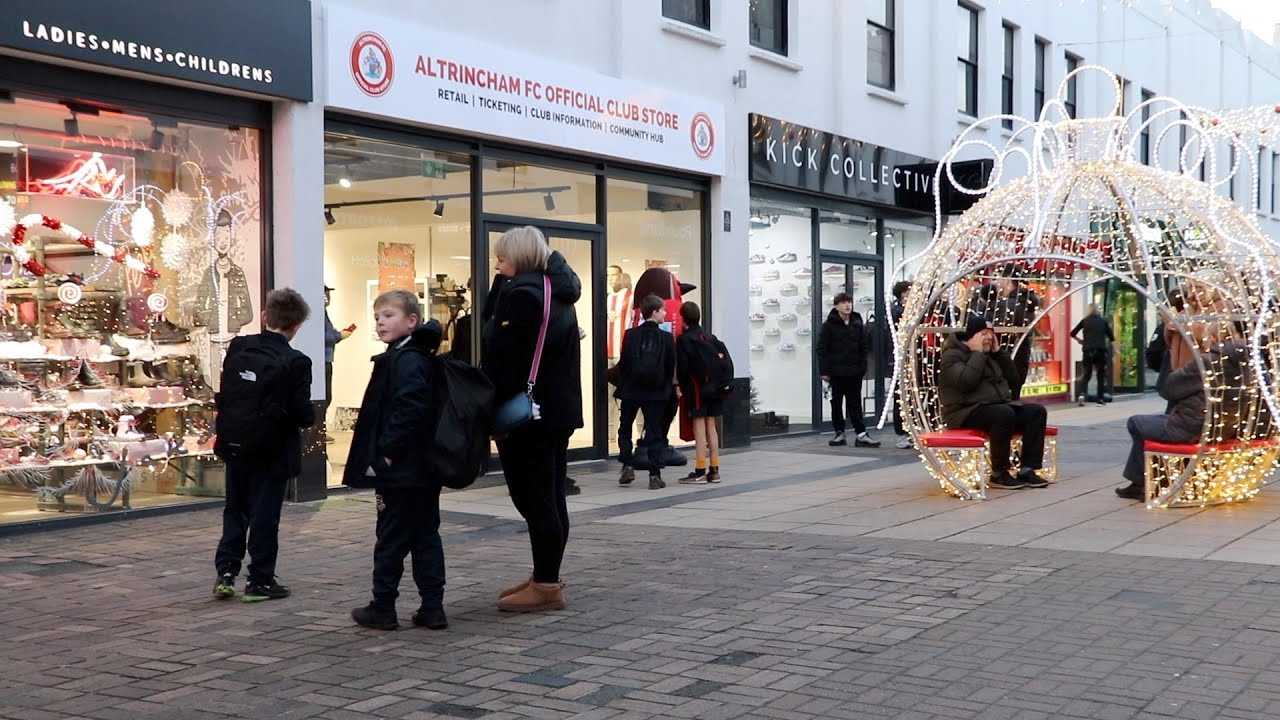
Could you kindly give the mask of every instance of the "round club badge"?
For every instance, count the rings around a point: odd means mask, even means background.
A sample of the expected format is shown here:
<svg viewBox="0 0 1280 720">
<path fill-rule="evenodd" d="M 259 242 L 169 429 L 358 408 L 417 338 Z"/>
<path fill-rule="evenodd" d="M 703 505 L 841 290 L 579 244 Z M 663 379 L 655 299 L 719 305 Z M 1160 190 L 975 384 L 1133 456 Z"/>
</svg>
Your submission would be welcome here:
<svg viewBox="0 0 1280 720">
<path fill-rule="evenodd" d="M 69 305 L 77 305 L 82 298 L 82 290 L 80 286 L 71 282 L 61 283 L 57 291 L 57 296 L 60 302 Z"/>
<path fill-rule="evenodd" d="M 167 297 L 161 293 L 153 293 L 148 296 L 146 301 L 148 309 L 155 313 L 162 313 L 166 311 L 169 303 Z"/>
<path fill-rule="evenodd" d="M 394 76 L 394 62 L 392 54 L 386 41 L 376 33 L 365 32 L 358 35 L 352 45 L 350 59 L 353 77 L 360 90 L 371 97 L 381 96 L 389 90 Z"/>
<path fill-rule="evenodd" d="M 708 159 L 714 151 L 715 145 L 715 128 L 711 119 L 707 114 L 699 112 L 692 119 L 690 126 L 690 134 L 691 144 L 694 152 L 700 159 Z"/>
</svg>

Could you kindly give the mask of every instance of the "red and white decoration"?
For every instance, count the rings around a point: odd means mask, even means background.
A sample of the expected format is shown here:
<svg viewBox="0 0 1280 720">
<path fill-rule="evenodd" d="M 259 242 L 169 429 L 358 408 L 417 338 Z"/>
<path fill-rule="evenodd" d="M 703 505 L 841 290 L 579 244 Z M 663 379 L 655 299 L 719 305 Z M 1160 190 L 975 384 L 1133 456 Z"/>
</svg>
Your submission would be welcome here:
<svg viewBox="0 0 1280 720">
<path fill-rule="evenodd" d="M 15 258 L 21 266 L 36 276 L 44 276 L 47 272 L 47 268 L 32 257 L 25 243 L 28 234 L 46 229 L 51 231 L 93 250 L 95 254 L 110 258 L 134 271 L 140 272 L 151 278 L 159 278 L 161 273 L 132 254 L 125 248 L 119 248 L 86 235 L 77 229 L 54 218 L 38 214 L 30 214 L 20 219 L 12 229 L 12 248 Z"/>
</svg>

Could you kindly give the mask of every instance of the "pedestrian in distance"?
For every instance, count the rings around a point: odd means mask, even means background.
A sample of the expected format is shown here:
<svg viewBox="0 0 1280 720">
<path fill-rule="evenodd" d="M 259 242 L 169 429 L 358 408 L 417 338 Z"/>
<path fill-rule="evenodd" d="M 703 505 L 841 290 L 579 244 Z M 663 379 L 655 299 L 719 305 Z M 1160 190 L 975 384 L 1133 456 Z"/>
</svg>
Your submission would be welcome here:
<svg viewBox="0 0 1280 720">
<path fill-rule="evenodd" d="M 830 384 L 831 419 L 834 435 L 828 444 L 832 446 L 843 446 L 847 444 L 845 433 L 846 415 L 855 432 L 855 446 L 877 448 L 881 444 L 867 433 L 862 406 L 862 385 L 872 344 L 861 315 L 852 309 L 852 295 L 842 292 L 833 297 L 833 306 L 821 328 L 815 348 L 821 378 Z"/>
<path fill-rule="evenodd" d="M 667 411 L 673 397 L 679 390 L 676 386 L 676 346 L 673 334 L 661 326 L 666 323 L 665 301 L 656 295 L 647 295 L 640 303 L 642 323 L 624 333 L 621 358 L 615 367 L 620 381 L 615 396 L 622 402 L 620 427 L 628 429 L 634 422 L 637 412 L 643 416 L 644 431 L 635 454 L 639 455 L 642 448 L 649 474 L 649 490 L 665 488 L 662 471 L 668 450 L 667 435 Z M 636 463 L 631 447 L 629 434 L 619 433 L 619 459 L 626 468 Z M 625 475 L 620 480 L 621 484 L 629 484 L 632 480 Z"/>
<path fill-rule="evenodd" d="M 445 563 L 439 528 L 441 483 L 428 470 L 429 443 L 425 442 L 438 409 L 433 399 L 431 364 L 442 339 L 442 328 L 435 319 L 421 324 L 422 312 L 418 297 L 412 291 L 397 289 L 380 294 L 373 304 L 375 331 L 388 348 L 372 359 L 373 367 L 354 428 L 352 442 L 343 477 L 344 486 L 375 489 L 376 520 L 372 578 L 372 599 L 367 605 L 353 609 L 351 615 L 356 624 L 373 629 L 394 630 L 399 626 L 396 605 L 406 555 L 412 558 L 412 575 L 421 600 L 411 619 L 414 625 L 443 630 L 448 625 L 443 606 Z"/>
<path fill-rule="evenodd" d="M 225 498 L 222 533 L 214 559 L 217 576 L 213 593 L 220 598 L 232 598 L 246 548 L 250 559 L 242 601 L 255 602 L 288 598 L 290 590 L 276 581 L 279 525 L 286 485 L 301 472 L 301 430 L 316 423 L 315 408 L 311 401 L 312 361 L 289 344 L 311 313 L 308 305 L 298 292 L 284 287 L 268 293 L 261 317 L 263 332 L 232 339 L 224 358 L 219 391 L 214 400 L 217 408 L 215 454 L 225 462 Z"/>
<path fill-rule="evenodd" d="M 1092 304 L 1087 307 L 1086 315 L 1082 318 L 1071 332 L 1071 337 L 1082 345 L 1082 357 L 1084 368 L 1084 375 L 1080 390 L 1079 403 L 1083 406 L 1092 374 L 1097 373 L 1097 390 L 1096 401 L 1098 405 L 1103 405 L 1112 399 L 1108 389 L 1112 353 L 1115 339 L 1111 327 L 1096 305 Z"/>
<path fill-rule="evenodd" d="M 909 298 L 912 291 L 913 282 L 905 280 L 895 282 L 892 288 L 893 302 L 890 309 L 891 321 L 895 330 L 900 330 L 900 324 L 905 311 L 905 305 Z M 913 447 L 911 436 L 905 429 L 901 412 L 901 402 L 896 396 L 893 400 L 893 423 L 895 434 L 897 438 L 896 445 L 897 449 L 909 449 Z M 889 342 L 888 358 L 891 364 L 894 360 L 894 349 Z M 917 372 L 919 376 L 923 376 L 923 366 L 917 362 Z M 900 376 L 899 386 L 902 385 L 903 372 Z M 890 373 L 894 369 L 890 364 Z"/>
<path fill-rule="evenodd" d="M 500 273 L 486 307 L 487 318 L 483 328 L 482 368 L 500 400 L 528 392 L 532 378 L 532 400 L 536 407 L 536 417 L 496 440 L 511 501 L 527 523 L 533 560 L 533 572 L 527 580 L 501 591 L 497 608 L 510 612 L 532 612 L 563 609 L 566 604 L 560 573 L 570 529 L 564 483 L 569 438 L 583 423 L 581 384 L 579 326 L 574 305 L 581 297 L 581 281 L 561 253 L 550 249 L 542 232 L 526 225 L 503 233 L 495 243 L 496 269 Z M 545 328 L 545 342 L 538 341 Z"/>
</svg>

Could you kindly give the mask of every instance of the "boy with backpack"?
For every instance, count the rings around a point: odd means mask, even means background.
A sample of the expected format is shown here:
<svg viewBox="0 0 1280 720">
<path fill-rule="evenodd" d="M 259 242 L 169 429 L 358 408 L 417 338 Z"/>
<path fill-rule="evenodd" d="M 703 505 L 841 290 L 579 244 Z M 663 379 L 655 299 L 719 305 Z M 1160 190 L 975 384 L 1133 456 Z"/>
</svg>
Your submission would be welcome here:
<svg viewBox="0 0 1280 720">
<path fill-rule="evenodd" d="M 649 489 L 654 490 L 666 487 L 661 477 L 667 446 L 665 415 L 675 387 L 676 367 L 676 350 L 674 335 L 660 326 L 665 320 L 665 302 L 656 295 L 648 295 L 642 301 L 640 307 L 643 323 L 626 331 L 623 338 L 622 355 L 616 367 L 620 382 L 614 396 L 621 400 L 620 427 L 629 428 L 634 422 L 637 412 L 643 414 L 644 432 L 638 445 L 646 451 L 649 471 Z M 625 467 L 619 484 L 629 484 L 634 476 L 625 472 L 634 462 L 629 434 L 619 431 L 619 459 Z"/>
<path fill-rule="evenodd" d="M 723 415 L 723 400 L 732 391 L 733 365 L 727 349 L 721 341 L 700 326 L 700 308 L 695 302 L 684 302 L 679 311 L 685 326 L 684 332 L 677 342 L 677 374 L 680 391 L 693 426 L 695 445 L 695 470 L 679 482 L 685 484 L 720 483 L 717 419 Z"/>
<path fill-rule="evenodd" d="M 442 336 L 441 326 L 434 319 L 420 325 L 422 311 L 417 295 L 407 290 L 392 290 L 381 294 L 373 303 L 377 337 L 388 345 L 385 352 L 373 358 L 373 368 L 355 425 L 342 483 L 352 488 L 374 488 L 377 514 L 371 602 L 350 612 L 354 621 L 363 627 L 390 631 L 399 627 L 395 606 L 406 555 L 412 556 L 412 574 L 422 602 L 412 617 L 413 624 L 435 630 L 448 627 L 443 607 L 445 564 L 439 529 L 441 480 L 432 472 L 431 441 L 432 419 L 439 414 L 432 395 L 432 364 Z"/>
<path fill-rule="evenodd" d="M 315 424 L 315 410 L 311 401 L 312 365 L 310 358 L 288 345 L 311 312 L 306 302 L 295 290 L 284 288 L 269 292 L 261 319 L 263 332 L 233 339 L 224 358 L 219 391 L 214 399 L 217 411 L 215 453 L 226 462 L 223 531 L 214 560 L 217 576 L 213 594 L 222 599 L 235 595 L 235 584 L 247 546 L 250 561 L 243 602 L 255 602 L 287 598 L 291 592 L 275 580 L 279 524 L 287 480 L 298 475 L 301 468 L 301 429 Z"/>
</svg>

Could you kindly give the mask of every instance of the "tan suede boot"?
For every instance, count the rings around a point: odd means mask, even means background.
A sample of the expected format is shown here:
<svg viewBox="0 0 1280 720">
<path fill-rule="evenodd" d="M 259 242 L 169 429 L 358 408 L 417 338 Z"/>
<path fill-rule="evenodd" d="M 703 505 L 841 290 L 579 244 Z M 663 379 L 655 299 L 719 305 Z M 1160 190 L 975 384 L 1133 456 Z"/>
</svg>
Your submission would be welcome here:
<svg viewBox="0 0 1280 720">
<path fill-rule="evenodd" d="M 516 585 L 505 588 L 500 591 L 499 596 L 500 600 L 523 590 L 533 583 L 533 575 Z"/>
<path fill-rule="evenodd" d="M 501 611 L 514 612 L 536 612 L 563 609 L 566 604 L 562 586 L 558 583 L 540 583 L 532 582 L 526 588 L 499 600 L 498 607 Z"/>
</svg>

